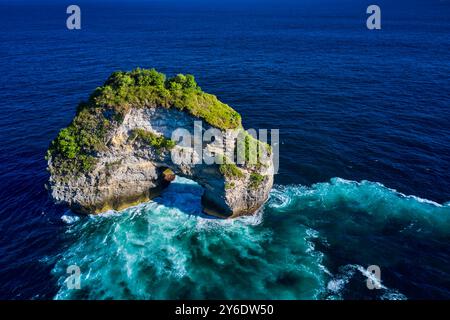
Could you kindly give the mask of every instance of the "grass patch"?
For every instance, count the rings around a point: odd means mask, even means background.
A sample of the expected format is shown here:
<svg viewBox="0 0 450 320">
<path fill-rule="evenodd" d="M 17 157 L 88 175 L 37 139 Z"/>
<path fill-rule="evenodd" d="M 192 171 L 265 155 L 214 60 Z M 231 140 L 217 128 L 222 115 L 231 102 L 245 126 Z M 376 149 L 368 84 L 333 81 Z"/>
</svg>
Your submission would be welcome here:
<svg viewBox="0 0 450 320">
<path fill-rule="evenodd" d="M 171 150 L 176 144 L 173 140 L 168 139 L 163 136 L 157 135 L 149 131 L 140 128 L 132 130 L 130 137 L 131 140 L 139 140 L 146 144 L 151 146 L 159 151 L 167 150 Z"/>
<path fill-rule="evenodd" d="M 235 187 L 235 183 L 233 182 L 226 182 L 225 184 L 225 188 L 226 190 L 231 189 Z"/>
<path fill-rule="evenodd" d="M 244 176 L 243 172 L 233 163 L 231 163 L 227 160 L 225 156 L 224 155 L 223 163 L 219 165 L 219 170 L 221 174 L 228 178 L 235 178 L 240 179 L 238 178 L 243 178 Z"/>
<path fill-rule="evenodd" d="M 259 187 L 264 180 L 265 178 L 266 177 L 258 173 L 251 173 L 250 176 L 250 188 L 255 189 Z"/>
<path fill-rule="evenodd" d="M 53 166 L 53 172 L 62 175 L 68 175 L 80 172 L 86 172 L 92 169 L 96 162 L 95 155 L 98 152 L 106 149 L 104 138 L 111 124 L 109 120 L 105 118 L 100 108 L 88 108 L 82 103 L 79 107 L 76 116 L 68 127 L 61 130 L 55 140 L 51 143 L 47 153 L 47 159 L 52 156 Z"/>
<path fill-rule="evenodd" d="M 234 164 L 221 164 L 219 168 L 220 171 L 225 177 L 230 178 L 242 178 L 245 176 L 244 175 L 240 169 Z"/>
<path fill-rule="evenodd" d="M 238 142 L 237 147 L 239 155 L 243 155 L 245 163 L 249 166 L 255 166 L 259 167 L 265 164 L 263 160 L 267 159 L 270 155 L 272 151 L 270 145 L 257 139 L 252 136 L 249 132 L 242 130 L 239 134 Z"/>
</svg>

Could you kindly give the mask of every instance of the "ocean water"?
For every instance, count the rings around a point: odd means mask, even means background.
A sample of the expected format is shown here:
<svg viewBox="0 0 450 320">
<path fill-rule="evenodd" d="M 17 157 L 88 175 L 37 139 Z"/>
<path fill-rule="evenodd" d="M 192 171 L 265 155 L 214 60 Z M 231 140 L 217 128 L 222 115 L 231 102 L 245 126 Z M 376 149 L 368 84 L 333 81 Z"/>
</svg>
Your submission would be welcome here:
<svg viewBox="0 0 450 320">
<path fill-rule="evenodd" d="M 82 31 L 68 31 L 65 27 L 65 5 L 30 1 L 0 1 L 0 110 L 0 282 L 0 299 L 191 299 L 204 298 L 287 299 L 450 299 L 450 133 L 449 129 L 450 111 L 450 5 L 449 1 L 378 2 L 382 10 L 382 30 L 373 32 L 365 28 L 365 1 L 265 1 L 258 4 L 250 0 L 228 4 L 210 2 L 122 3 L 79 4 L 82 10 Z M 202 215 L 200 201 L 202 190 L 196 183 L 179 177 L 158 199 L 120 212 L 110 212 L 97 216 L 79 217 L 50 200 L 44 186 L 48 176 L 44 155 L 50 141 L 73 117 L 76 106 L 113 71 L 155 67 L 166 74 L 193 73 L 204 90 L 215 94 L 242 114 L 245 128 L 280 128 L 280 170 L 268 202 L 255 216 L 226 221 Z M 68 290 L 66 268 L 77 264 L 81 270 L 81 290 Z M 369 265 L 378 265 L 382 273 L 379 290 L 368 290 L 366 283 Z"/>
</svg>

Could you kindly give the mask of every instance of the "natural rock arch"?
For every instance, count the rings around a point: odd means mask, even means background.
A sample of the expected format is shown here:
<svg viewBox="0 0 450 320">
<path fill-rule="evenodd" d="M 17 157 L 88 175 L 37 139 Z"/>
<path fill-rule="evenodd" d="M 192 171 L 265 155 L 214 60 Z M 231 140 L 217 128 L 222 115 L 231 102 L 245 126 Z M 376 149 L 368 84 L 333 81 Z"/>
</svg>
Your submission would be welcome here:
<svg viewBox="0 0 450 320">
<path fill-rule="evenodd" d="M 122 104 L 112 109 L 98 102 L 80 108 L 77 116 L 69 127 L 63 130 L 50 148 L 48 158 L 50 176 L 49 187 L 52 198 L 58 202 L 68 204 L 75 212 L 90 213 L 99 213 L 111 209 L 119 210 L 148 200 L 158 195 L 168 182 L 166 169 L 170 168 L 175 174 L 195 181 L 203 187 L 204 191 L 202 201 L 204 212 L 222 217 L 234 217 L 255 212 L 266 200 L 273 183 L 273 167 L 271 155 L 264 165 L 228 165 L 207 164 L 202 161 L 193 164 L 175 163 L 172 156 L 180 147 L 170 140 L 174 131 L 181 128 L 188 131 L 193 135 L 196 122 L 202 121 L 203 129 L 217 128 L 226 135 L 230 133 L 223 126 L 232 123 L 233 119 L 212 118 L 210 113 L 206 113 L 200 108 L 199 116 L 184 108 L 165 107 L 146 101 L 146 105 L 142 106 L 135 102 L 127 105 Z M 97 146 L 92 153 L 82 153 L 83 145 L 77 144 L 72 148 L 71 142 L 80 138 L 69 131 L 74 129 L 80 137 L 100 128 L 102 133 Z M 231 108 L 225 105 L 215 105 L 221 115 L 229 114 L 231 118 L 236 117 Z M 187 89 L 189 94 L 196 94 L 196 101 L 201 101 L 202 90 L 192 92 Z M 97 136 L 88 136 L 85 143 L 96 142 Z M 203 143 L 202 149 L 212 148 L 212 143 Z M 121 82 L 131 82 L 127 79 L 120 76 Z M 236 129 L 243 130 L 239 121 Z M 86 171 L 79 168 L 88 165 Z M 259 177 L 256 185 L 254 180 L 255 176 Z M 99 94 L 112 94 L 105 88 L 106 93 Z M 137 80 L 142 72 L 137 72 Z M 153 90 L 153 85 L 146 89 Z M 120 90 L 122 85 L 114 90 Z M 105 85 L 111 82 L 110 78 Z M 74 152 L 76 157 L 71 157 Z M 181 148 L 185 151 L 190 149 Z"/>
</svg>

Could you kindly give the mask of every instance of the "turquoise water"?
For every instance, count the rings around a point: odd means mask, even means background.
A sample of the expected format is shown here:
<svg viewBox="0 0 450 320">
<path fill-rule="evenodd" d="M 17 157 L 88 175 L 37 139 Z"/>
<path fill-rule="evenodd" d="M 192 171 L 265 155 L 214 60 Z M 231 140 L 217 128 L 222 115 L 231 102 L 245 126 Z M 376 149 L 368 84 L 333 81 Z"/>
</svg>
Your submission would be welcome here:
<svg viewBox="0 0 450 320">
<path fill-rule="evenodd" d="M 59 289 L 55 299 L 249 299 L 336 299 L 365 297 L 381 299 L 407 299 L 408 286 L 399 286 L 394 269 L 398 270 L 403 264 L 411 266 L 411 271 L 418 270 L 432 275 L 443 268 L 433 264 L 445 263 L 438 254 L 427 255 L 426 245 L 445 246 L 450 224 L 450 207 L 413 197 L 404 196 L 379 184 L 364 181 L 360 183 L 338 179 L 314 185 L 310 188 L 299 186 L 275 187 L 266 206 L 256 215 L 232 220 L 213 219 L 202 214 L 200 205 L 201 187 L 192 181 L 177 177 L 176 181 L 156 200 L 119 212 L 112 212 L 83 219 L 67 214 L 62 219 L 69 225 L 66 235 L 72 239 L 71 243 L 58 259 L 52 272 L 59 278 Z M 373 263 L 381 267 L 381 290 L 368 290 L 366 286 L 366 268 Z M 81 267 L 81 290 L 70 290 L 65 284 L 67 266 L 72 264 Z M 420 288 L 420 277 L 412 278 Z M 416 254 L 407 252 L 413 248 Z M 434 247 L 434 252 L 439 252 L 438 247 Z"/>
<path fill-rule="evenodd" d="M 168 1 L 77 1 L 82 11 L 82 30 L 66 30 L 66 5 L 52 0 L 0 0 L 0 110 L 0 289 L 0 299 L 129 298 L 209 298 L 450 299 L 450 244 L 449 206 L 443 204 L 450 200 L 450 78 L 450 2 L 437 0 L 378 0 L 382 13 L 382 30 L 372 32 L 366 29 L 366 0 Z M 50 143 L 73 118 L 77 106 L 115 70 L 130 70 L 137 67 L 155 68 L 171 77 L 179 73 L 193 73 L 200 86 L 241 113 L 245 128 L 280 129 L 280 165 L 271 197 L 259 215 L 230 221 L 212 220 L 200 214 L 200 187 L 184 182 L 172 185 L 159 200 L 116 214 L 77 219 L 48 198 L 45 154 Z M 69 290 L 63 283 L 68 265 L 79 264 L 82 274 L 81 290 Z M 382 290 L 367 290 L 365 271 L 370 264 L 380 266 Z"/>
</svg>

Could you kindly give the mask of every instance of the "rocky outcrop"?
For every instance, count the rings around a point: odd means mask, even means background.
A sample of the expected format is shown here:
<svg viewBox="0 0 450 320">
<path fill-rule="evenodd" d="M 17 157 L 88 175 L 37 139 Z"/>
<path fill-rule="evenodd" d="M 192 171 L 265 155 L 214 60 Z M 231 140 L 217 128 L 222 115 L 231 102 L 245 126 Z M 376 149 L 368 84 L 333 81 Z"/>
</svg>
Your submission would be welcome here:
<svg viewBox="0 0 450 320">
<path fill-rule="evenodd" d="M 151 104 L 145 107 L 130 105 L 117 121 L 117 110 L 110 112 L 108 108 L 103 107 L 98 110 L 91 105 L 90 114 L 101 115 L 101 121 L 107 123 L 106 129 L 102 128 L 101 147 L 81 154 L 80 150 L 84 150 L 77 137 L 61 135 L 54 142 L 48 156 L 48 167 L 51 174 L 48 185 L 51 196 L 55 201 L 70 206 L 74 211 L 82 213 L 99 213 L 112 209 L 119 210 L 148 200 L 158 195 L 164 187 L 171 182 L 176 175 L 194 180 L 204 188 L 202 203 L 206 213 L 222 217 L 233 217 L 253 213 L 260 208 L 267 199 L 273 183 L 273 167 L 271 155 L 263 163 L 235 165 L 231 164 L 208 164 L 203 161 L 189 163 L 174 161 L 174 155 L 182 153 L 192 159 L 202 159 L 196 149 L 166 142 L 171 140 L 173 132 L 181 128 L 187 130 L 194 136 L 195 121 L 205 120 L 181 108 L 169 108 Z M 228 141 L 234 141 L 243 131 L 242 127 L 232 131 L 216 127 L 204 121 L 202 131 L 214 128 L 220 130 Z M 202 150 L 209 154 L 221 154 L 213 142 L 201 142 Z M 78 158 L 89 164 L 89 168 L 85 170 L 80 169 Z M 91 132 L 84 128 L 76 132 L 82 136 L 84 131 Z M 75 141 L 72 154 L 72 142 L 71 138 Z M 68 163 L 77 169 L 69 169 Z M 97 124 L 88 128 L 99 128 Z"/>
</svg>

